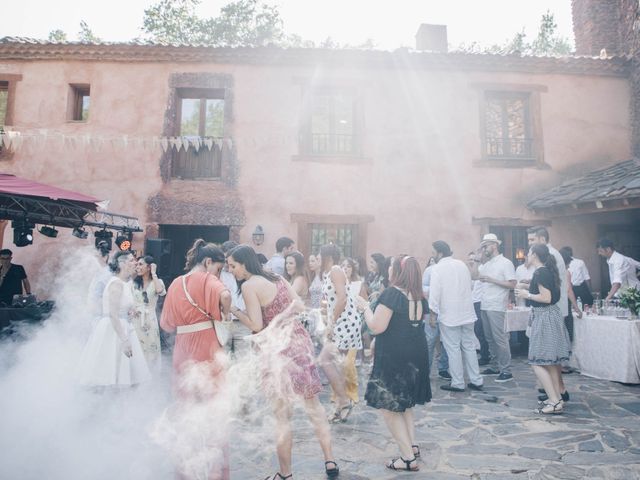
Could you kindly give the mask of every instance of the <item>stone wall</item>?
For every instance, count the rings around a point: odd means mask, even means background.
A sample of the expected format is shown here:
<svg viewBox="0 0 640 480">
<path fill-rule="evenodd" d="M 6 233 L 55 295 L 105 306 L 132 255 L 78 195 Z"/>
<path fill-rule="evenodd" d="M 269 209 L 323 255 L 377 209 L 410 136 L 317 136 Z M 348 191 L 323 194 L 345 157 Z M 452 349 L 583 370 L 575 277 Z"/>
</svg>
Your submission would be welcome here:
<svg viewBox="0 0 640 480">
<path fill-rule="evenodd" d="M 572 11 L 576 49 L 576 54 L 583 55 L 598 56 L 603 48 L 606 49 L 608 55 L 618 55 L 623 53 L 621 42 L 619 24 L 621 0 L 572 0 Z"/>
</svg>

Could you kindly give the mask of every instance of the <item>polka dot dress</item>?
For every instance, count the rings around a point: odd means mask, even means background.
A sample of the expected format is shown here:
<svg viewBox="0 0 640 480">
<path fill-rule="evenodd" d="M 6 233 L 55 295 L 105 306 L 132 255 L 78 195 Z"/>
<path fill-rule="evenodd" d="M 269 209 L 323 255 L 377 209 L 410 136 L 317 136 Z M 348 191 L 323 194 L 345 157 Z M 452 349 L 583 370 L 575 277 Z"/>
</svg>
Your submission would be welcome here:
<svg viewBox="0 0 640 480">
<path fill-rule="evenodd" d="M 344 310 L 338 319 L 334 327 L 334 341 L 337 347 L 341 350 L 362 349 L 361 324 L 362 321 L 357 309 L 353 295 L 347 294 L 347 303 Z M 336 303 L 337 297 L 335 288 L 328 273 L 323 274 L 323 296 L 327 303 L 327 314 L 331 319 Z"/>
</svg>

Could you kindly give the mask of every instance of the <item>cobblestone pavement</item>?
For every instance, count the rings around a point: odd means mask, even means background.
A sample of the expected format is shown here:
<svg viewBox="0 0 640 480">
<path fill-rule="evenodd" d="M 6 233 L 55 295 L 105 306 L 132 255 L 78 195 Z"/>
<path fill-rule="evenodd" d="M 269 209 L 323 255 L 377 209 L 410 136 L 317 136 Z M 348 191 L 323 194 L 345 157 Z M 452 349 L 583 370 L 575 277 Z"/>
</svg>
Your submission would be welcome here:
<svg viewBox="0 0 640 480">
<path fill-rule="evenodd" d="M 618 479 L 623 480 L 640 479 L 640 386 L 630 386 L 586 377 L 576 373 L 564 376 L 571 397 L 562 415 L 542 416 L 532 412 L 537 405 L 534 376 L 524 357 L 513 359 L 514 381 L 500 384 L 494 382 L 494 377 L 485 377 L 485 392 L 448 393 L 438 388 L 446 382 L 432 377 L 433 400 L 430 404 L 416 408 L 416 437 L 423 453 L 419 473 L 394 472 L 383 467 L 387 460 L 399 454 L 378 413 L 361 402 L 354 409 L 348 423 L 332 426 L 334 450 L 341 469 L 340 479 L 347 480 L 409 478 L 441 480 L 489 480 Z M 293 473 L 296 480 L 325 479 L 321 451 L 312 429 L 301 410 L 296 410 L 294 421 Z M 242 449 L 232 448 L 232 476 L 233 480 L 262 479 L 278 470 L 273 447 L 270 455 L 252 456 Z M 365 384 L 367 372 L 361 371 L 361 386 Z M 327 407 L 326 386 L 323 404 Z"/>
</svg>

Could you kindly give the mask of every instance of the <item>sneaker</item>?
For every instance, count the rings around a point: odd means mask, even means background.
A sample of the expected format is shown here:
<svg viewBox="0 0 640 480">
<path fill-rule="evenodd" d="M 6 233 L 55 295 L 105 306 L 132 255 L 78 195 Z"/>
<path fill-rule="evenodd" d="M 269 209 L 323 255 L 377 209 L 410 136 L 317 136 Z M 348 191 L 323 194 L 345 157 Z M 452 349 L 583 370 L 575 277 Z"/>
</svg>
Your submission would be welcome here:
<svg viewBox="0 0 640 480">
<path fill-rule="evenodd" d="M 468 383 L 467 386 L 470 389 L 476 391 L 483 391 L 483 385 L 477 385 L 472 383 Z"/>
<path fill-rule="evenodd" d="M 464 392 L 465 390 L 464 388 L 460 388 L 454 387 L 450 385 L 443 385 L 439 387 L 442 390 L 454 392 Z"/>
<path fill-rule="evenodd" d="M 489 375 L 487 376 L 496 375 L 500 375 L 500 373 L 499 371 L 492 368 L 487 368 L 481 372 L 481 375 Z"/>
<path fill-rule="evenodd" d="M 495 380 L 495 382 L 500 383 L 508 382 L 509 381 L 513 380 L 513 377 L 511 373 L 501 372 Z"/>
<path fill-rule="evenodd" d="M 438 373 L 438 377 L 442 379 L 451 380 L 451 375 L 446 370 L 444 371 L 439 371 Z"/>
</svg>

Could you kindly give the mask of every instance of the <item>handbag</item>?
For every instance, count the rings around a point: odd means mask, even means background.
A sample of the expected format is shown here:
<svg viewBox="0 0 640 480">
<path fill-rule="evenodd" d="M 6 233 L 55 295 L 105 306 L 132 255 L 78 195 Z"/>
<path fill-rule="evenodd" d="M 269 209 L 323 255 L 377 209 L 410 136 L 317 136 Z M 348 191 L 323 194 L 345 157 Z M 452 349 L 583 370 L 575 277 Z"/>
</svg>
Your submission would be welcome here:
<svg viewBox="0 0 640 480">
<path fill-rule="evenodd" d="M 220 345 L 224 347 L 230 340 L 232 336 L 230 329 L 221 321 L 216 320 L 208 313 L 200 307 L 198 305 L 193 299 L 189 293 L 186 287 L 186 274 L 182 278 L 182 284 L 185 295 L 190 304 L 193 306 L 209 320 L 211 321 L 216 333 Z"/>
</svg>

